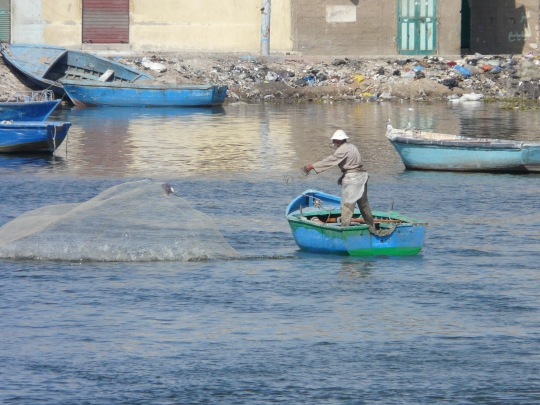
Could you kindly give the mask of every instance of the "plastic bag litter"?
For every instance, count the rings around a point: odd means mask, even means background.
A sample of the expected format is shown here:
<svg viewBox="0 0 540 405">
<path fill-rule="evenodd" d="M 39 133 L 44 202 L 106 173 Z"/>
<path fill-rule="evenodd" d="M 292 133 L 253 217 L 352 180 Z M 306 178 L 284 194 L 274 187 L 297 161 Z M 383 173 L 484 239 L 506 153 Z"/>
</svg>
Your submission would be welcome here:
<svg viewBox="0 0 540 405">
<path fill-rule="evenodd" d="M 458 83 L 455 79 L 451 78 L 446 78 L 448 79 L 443 79 L 442 82 L 443 85 L 449 87 L 447 88 L 451 89 L 455 87 L 458 87 Z"/>
<path fill-rule="evenodd" d="M 362 83 L 365 79 L 364 75 L 358 74 L 353 76 L 354 80 L 359 84 Z"/>
<path fill-rule="evenodd" d="M 265 79 L 270 82 L 277 81 L 279 76 L 275 73 L 271 71 L 268 71 L 266 75 Z"/>
<path fill-rule="evenodd" d="M 453 67 L 455 68 L 454 69 L 458 71 L 462 76 L 466 77 L 470 77 L 470 71 L 466 68 L 462 66 L 457 65 Z"/>
<path fill-rule="evenodd" d="M 150 60 L 146 57 L 142 59 L 141 65 L 149 69 L 159 72 L 165 72 L 167 69 L 165 65 L 164 64 L 150 61 Z"/>
<path fill-rule="evenodd" d="M 467 94 L 463 94 L 460 99 L 462 101 L 478 101 L 483 99 L 483 94 L 471 93 Z"/>
<path fill-rule="evenodd" d="M 23 214 L 0 228 L 0 258 L 72 261 L 191 261 L 234 258 L 240 256 L 225 240 L 210 217 L 195 209 L 185 200 L 176 196 L 170 186 L 148 180 L 121 184 L 110 188 L 88 201 L 81 203 L 46 206 Z"/>
</svg>

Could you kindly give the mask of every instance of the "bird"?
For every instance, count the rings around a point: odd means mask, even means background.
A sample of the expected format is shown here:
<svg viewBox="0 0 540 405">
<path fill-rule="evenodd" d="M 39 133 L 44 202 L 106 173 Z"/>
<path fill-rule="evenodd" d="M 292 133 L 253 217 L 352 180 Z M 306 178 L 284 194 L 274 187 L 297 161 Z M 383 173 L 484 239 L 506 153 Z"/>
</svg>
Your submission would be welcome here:
<svg viewBox="0 0 540 405">
<path fill-rule="evenodd" d="M 167 183 L 163 183 L 161 186 L 164 191 L 165 191 L 166 195 L 168 195 L 172 193 L 174 193 L 174 189 L 168 184 Z"/>
<path fill-rule="evenodd" d="M 387 131 L 392 131 L 393 128 L 391 124 L 391 119 L 388 119 L 387 124 L 386 122 L 386 127 Z"/>
</svg>

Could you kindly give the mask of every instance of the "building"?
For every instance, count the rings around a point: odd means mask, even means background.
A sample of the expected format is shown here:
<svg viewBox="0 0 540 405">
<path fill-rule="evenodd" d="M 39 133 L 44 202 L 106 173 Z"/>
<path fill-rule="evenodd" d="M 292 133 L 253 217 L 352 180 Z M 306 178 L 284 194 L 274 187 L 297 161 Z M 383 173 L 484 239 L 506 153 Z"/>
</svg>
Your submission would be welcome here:
<svg viewBox="0 0 540 405">
<path fill-rule="evenodd" d="M 521 53 L 538 48 L 539 0 L 421 0 L 271 0 L 271 30 L 270 45 L 272 53 L 294 53 L 302 55 L 353 55 L 362 56 L 405 55 L 455 55 L 464 52 L 491 54 Z M 40 43 L 57 45 L 75 49 L 92 50 L 107 49 L 121 51 L 185 52 L 190 51 L 259 53 L 261 30 L 261 2 L 266 0 L 110 0 L 0 0 L 0 41 L 14 43 Z"/>
</svg>

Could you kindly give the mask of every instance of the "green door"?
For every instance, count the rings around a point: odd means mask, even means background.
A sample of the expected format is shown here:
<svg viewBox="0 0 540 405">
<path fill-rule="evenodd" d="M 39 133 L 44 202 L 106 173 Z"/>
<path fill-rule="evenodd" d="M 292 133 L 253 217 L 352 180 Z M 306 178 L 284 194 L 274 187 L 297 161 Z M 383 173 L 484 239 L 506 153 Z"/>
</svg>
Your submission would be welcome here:
<svg viewBox="0 0 540 405">
<path fill-rule="evenodd" d="M 11 23 L 10 14 L 10 0 L 0 0 L 0 43 L 10 43 L 10 21 Z"/>
<path fill-rule="evenodd" d="M 415 55 L 426 55 L 436 53 L 437 0 L 398 0 L 398 50 L 400 54 Z"/>
</svg>

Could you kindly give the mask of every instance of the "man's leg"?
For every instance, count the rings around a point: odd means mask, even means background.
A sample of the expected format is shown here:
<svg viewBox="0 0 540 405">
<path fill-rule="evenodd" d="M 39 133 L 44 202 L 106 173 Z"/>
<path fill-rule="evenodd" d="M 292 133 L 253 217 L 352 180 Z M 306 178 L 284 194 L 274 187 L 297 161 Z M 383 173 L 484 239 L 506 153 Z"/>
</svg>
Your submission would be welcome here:
<svg viewBox="0 0 540 405">
<path fill-rule="evenodd" d="M 364 220 L 367 225 L 373 227 L 374 229 L 374 222 L 367 195 L 367 182 L 366 182 L 362 196 L 357 202 L 360 209 L 360 211 Z"/>
<path fill-rule="evenodd" d="M 386 236 L 391 234 L 395 230 L 396 226 L 388 229 L 377 229 L 375 226 L 373 216 L 369 204 L 367 194 L 367 183 L 366 181 L 364 192 L 361 198 L 357 201 L 363 218 L 368 227 L 369 231 L 373 234 L 379 236 Z"/>
<path fill-rule="evenodd" d="M 344 227 L 349 226 L 353 215 L 356 204 L 357 203 L 347 204 L 343 203 L 343 200 L 341 203 L 341 226 Z"/>
</svg>

